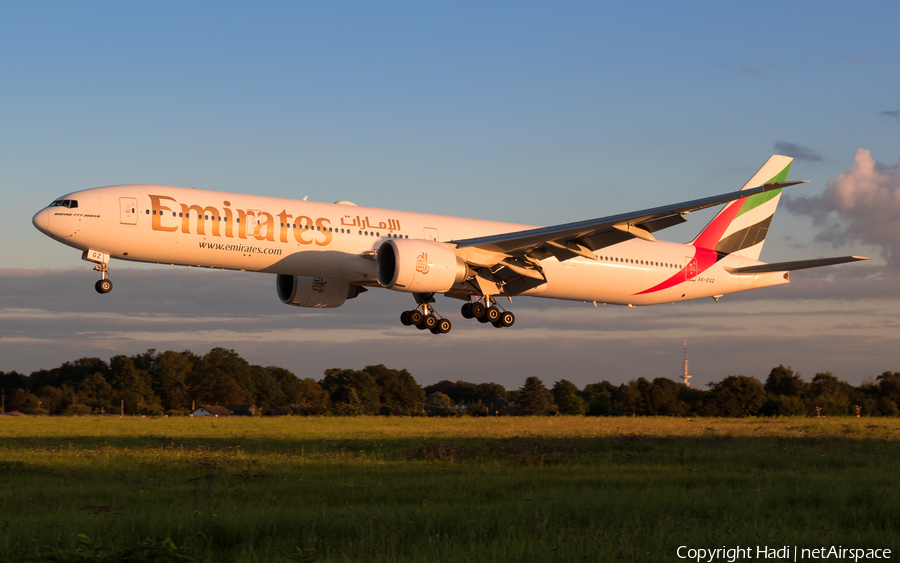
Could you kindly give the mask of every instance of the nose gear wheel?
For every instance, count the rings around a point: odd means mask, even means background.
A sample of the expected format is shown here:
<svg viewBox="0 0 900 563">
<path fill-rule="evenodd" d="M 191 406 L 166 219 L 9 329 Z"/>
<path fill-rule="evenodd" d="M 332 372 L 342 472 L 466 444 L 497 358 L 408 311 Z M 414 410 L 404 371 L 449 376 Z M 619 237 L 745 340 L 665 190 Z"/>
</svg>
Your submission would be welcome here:
<svg viewBox="0 0 900 563">
<path fill-rule="evenodd" d="M 112 281 L 108 279 L 108 264 L 104 262 L 94 267 L 94 270 L 101 272 L 101 279 L 95 283 L 95 289 L 98 293 L 103 294 L 109 293 L 113 287 Z"/>
<path fill-rule="evenodd" d="M 113 285 L 110 279 L 100 279 L 95 284 L 95 289 L 98 293 L 102 294 L 109 293 L 112 289 Z"/>
</svg>

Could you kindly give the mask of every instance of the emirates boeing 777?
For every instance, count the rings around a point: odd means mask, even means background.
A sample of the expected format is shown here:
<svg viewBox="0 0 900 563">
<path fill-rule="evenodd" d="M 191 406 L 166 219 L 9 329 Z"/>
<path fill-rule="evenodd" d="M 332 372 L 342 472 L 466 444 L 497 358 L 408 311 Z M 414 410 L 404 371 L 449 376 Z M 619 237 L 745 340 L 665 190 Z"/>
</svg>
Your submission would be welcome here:
<svg viewBox="0 0 900 563">
<path fill-rule="evenodd" d="M 100 275 L 95 287 L 100 294 L 110 292 L 109 259 L 269 273 L 275 275 L 276 292 L 282 303 L 303 307 L 337 307 L 373 287 L 413 294 L 418 306 L 399 315 L 401 322 L 436 334 L 450 332 L 451 322 L 434 310 L 435 294 L 462 299 L 462 316 L 498 327 L 512 326 L 516 317 L 497 302 L 498 297 L 528 296 L 634 306 L 693 300 L 788 283 L 790 271 L 867 259 L 851 256 L 766 264 L 757 260 L 783 188 L 799 183 L 786 181 L 792 158 L 775 155 L 738 191 L 692 201 L 555 226 L 543 227 L 362 207 L 346 201 L 325 203 L 154 185 L 120 185 L 83 190 L 64 195 L 33 216 L 34 226 L 52 238 L 82 251 L 82 259 L 95 263 Z M 657 241 L 654 233 L 685 221 L 691 212 L 724 203 L 724 207 L 691 243 Z"/>
</svg>

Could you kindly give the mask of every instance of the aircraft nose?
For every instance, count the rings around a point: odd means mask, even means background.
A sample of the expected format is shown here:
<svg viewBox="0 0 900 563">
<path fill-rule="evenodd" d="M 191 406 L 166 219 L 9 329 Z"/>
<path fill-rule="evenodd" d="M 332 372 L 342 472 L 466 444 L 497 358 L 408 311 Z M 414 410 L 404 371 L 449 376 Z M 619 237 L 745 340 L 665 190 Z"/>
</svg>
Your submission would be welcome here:
<svg viewBox="0 0 900 563">
<path fill-rule="evenodd" d="M 35 214 L 32 220 L 33 225 L 40 231 L 45 234 L 50 234 L 49 230 L 50 214 L 50 208 L 45 208 Z"/>
</svg>

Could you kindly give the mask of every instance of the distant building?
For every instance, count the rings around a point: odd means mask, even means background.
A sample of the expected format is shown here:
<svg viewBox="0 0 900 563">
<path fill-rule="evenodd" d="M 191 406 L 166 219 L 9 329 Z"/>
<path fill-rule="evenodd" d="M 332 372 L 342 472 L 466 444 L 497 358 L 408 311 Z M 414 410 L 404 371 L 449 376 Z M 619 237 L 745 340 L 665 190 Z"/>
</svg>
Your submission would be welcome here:
<svg viewBox="0 0 900 563">
<path fill-rule="evenodd" d="M 501 396 L 497 395 L 492 397 L 486 398 L 482 401 L 482 405 L 488 413 L 493 413 L 510 408 L 511 404 Z"/>
<path fill-rule="evenodd" d="M 204 405 L 192 411 L 191 416 L 200 416 L 223 417 L 233 416 L 233 412 L 229 409 L 223 406 L 217 405 Z"/>
</svg>

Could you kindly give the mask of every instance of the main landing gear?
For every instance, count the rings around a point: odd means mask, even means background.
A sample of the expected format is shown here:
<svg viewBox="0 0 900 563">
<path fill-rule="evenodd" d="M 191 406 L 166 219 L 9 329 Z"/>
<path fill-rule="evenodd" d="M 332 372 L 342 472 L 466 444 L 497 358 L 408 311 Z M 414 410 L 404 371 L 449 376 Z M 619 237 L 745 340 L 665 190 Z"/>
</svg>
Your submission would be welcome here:
<svg viewBox="0 0 900 563">
<path fill-rule="evenodd" d="M 421 330 L 429 330 L 434 334 L 444 334 L 449 332 L 452 327 L 451 322 L 447 319 L 440 316 L 430 304 L 434 302 L 433 295 L 427 295 L 421 296 L 416 293 L 416 298 L 419 303 L 416 309 L 402 312 L 400 319 L 402 324 L 406 326 L 414 325 Z"/>
<path fill-rule="evenodd" d="M 509 327 L 513 325 L 515 321 L 515 315 L 510 311 L 502 310 L 491 296 L 486 296 L 477 301 L 464 304 L 461 309 L 462 317 L 469 319 L 474 318 L 483 323 L 491 323 L 495 328 Z"/>
<path fill-rule="evenodd" d="M 95 283 L 95 289 L 98 293 L 103 294 L 109 293 L 113 287 L 112 281 L 108 279 L 108 263 L 101 263 L 94 267 L 94 271 L 101 271 L 101 279 Z"/>
</svg>

